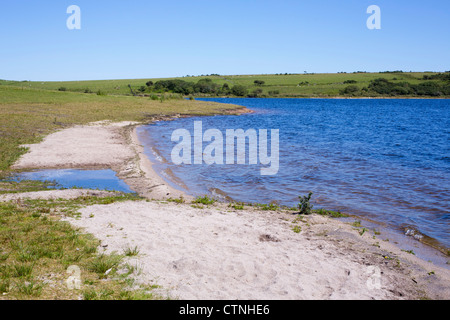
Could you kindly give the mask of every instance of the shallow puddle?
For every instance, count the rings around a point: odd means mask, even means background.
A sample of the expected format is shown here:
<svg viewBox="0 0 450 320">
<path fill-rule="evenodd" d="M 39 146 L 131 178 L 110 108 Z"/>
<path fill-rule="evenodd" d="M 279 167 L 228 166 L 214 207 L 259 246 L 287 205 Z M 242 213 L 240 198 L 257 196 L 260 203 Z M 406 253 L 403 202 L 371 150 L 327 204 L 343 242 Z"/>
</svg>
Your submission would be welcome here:
<svg viewBox="0 0 450 320">
<path fill-rule="evenodd" d="M 89 170 L 67 169 L 51 169 L 47 170 L 42 170 L 18 173 L 14 180 L 18 181 L 23 180 L 31 180 L 48 181 L 56 183 L 56 185 L 49 188 L 63 189 L 62 188 L 70 189 L 68 188 L 98 189 L 99 190 L 118 191 L 128 193 L 133 193 L 133 192 L 126 183 L 117 177 L 115 172 L 109 169 L 101 170 Z"/>
</svg>

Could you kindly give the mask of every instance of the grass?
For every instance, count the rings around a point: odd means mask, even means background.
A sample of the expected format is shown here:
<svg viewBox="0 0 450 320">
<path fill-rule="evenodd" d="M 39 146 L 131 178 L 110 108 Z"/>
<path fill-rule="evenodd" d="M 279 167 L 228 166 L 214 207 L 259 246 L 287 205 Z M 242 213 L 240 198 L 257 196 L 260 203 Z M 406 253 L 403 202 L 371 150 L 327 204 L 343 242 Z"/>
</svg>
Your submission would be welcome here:
<svg viewBox="0 0 450 320">
<path fill-rule="evenodd" d="M 138 248 L 129 248 L 124 255 L 114 254 L 98 254 L 99 241 L 89 234 L 85 234 L 68 223 L 60 220 L 61 215 L 76 215 L 76 209 L 86 205 L 140 199 L 134 195 L 118 195 L 106 199 L 91 197 L 85 197 L 74 200 L 32 200 L 4 203 L 0 203 L 0 299 L 17 299 L 21 300 L 34 299 L 77 299 L 81 296 L 85 298 L 90 298 L 89 293 L 96 292 L 95 299 L 154 298 L 159 298 L 146 288 L 145 292 L 138 293 L 129 292 L 129 279 L 118 276 L 118 271 L 123 268 L 124 258 L 138 253 Z M 76 265 L 80 268 L 83 281 L 82 290 L 70 290 L 66 284 L 68 267 Z M 42 209 L 49 207 L 49 212 L 41 213 Z"/>
<path fill-rule="evenodd" d="M 313 210 L 313 212 L 319 215 L 332 217 L 333 218 L 341 218 L 348 217 L 348 215 L 340 212 L 341 211 L 336 211 L 328 210 L 321 208 L 322 209 Z"/>
<path fill-rule="evenodd" d="M 135 92 L 148 81 L 152 81 L 180 79 L 191 82 L 197 82 L 201 79 L 208 78 L 218 85 L 222 86 L 226 83 L 231 87 L 235 85 L 242 85 L 246 87 L 251 91 L 255 89 L 262 89 L 262 95 L 269 95 L 269 92 L 279 92 L 270 96 L 287 97 L 335 97 L 340 96 L 340 91 L 350 85 L 345 81 L 357 81 L 351 84 L 360 88 L 367 87 L 371 81 L 380 78 L 385 78 L 390 81 L 397 82 L 407 81 L 414 85 L 422 82 L 425 75 L 429 76 L 437 73 L 429 72 L 419 72 L 365 73 L 357 73 L 297 74 L 273 74 L 251 75 L 222 75 L 187 77 L 179 78 L 137 79 L 113 80 L 87 81 L 53 82 L 30 82 L 8 81 L 0 81 L 0 85 L 11 86 L 24 90 L 28 89 L 49 90 L 57 91 L 61 87 L 65 88 L 66 92 L 82 93 L 88 96 L 95 95 L 95 92 L 100 92 L 107 95 L 132 95 L 128 86 L 129 84 Z M 254 81 L 257 80 L 264 81 L 263 86 L 255 86 Z M 94 92 L 93 94 L 86 94 L 83 92 Z M 157 100 L 161 99 L 158 95 Z M 153 93 L 147 93 L 149 96 Z"/>
<path fill-rule="evenodd" d="M 235 203 L 231 203 L 227 206 L 231 208 L 232 208 L 236 210 L 244 210 L 245 206 L 246 205 L 242 202 L 233 202 Z"/>
<path fill-rule="evenodd" d="M 179 204 L 185 203 L 185 200 L 183 196 L 181 194 L 179 198 L 171 198 L 171 197 L 166 200 L 168 202 L 173 202 Z"/>
<path fill-rule="evenodd" d="M 202 196 L 200 196 L 196 198 L 196 199 L 192 201 L 193 204 L 197 204 L 210 205 L 214 204 L 217 200 L 214 199 L 209 197 L 206 195 Z"/>
<path fill-rule="evenodd" d="M 132 256 L 137 256 L 139 253 L 140 252 L 137 246 L 136 246 L 133 248 L 129 247 L 129 248 L 124 249 L 124 252 L 125 256 L 131 257 Z"/>
</svg>

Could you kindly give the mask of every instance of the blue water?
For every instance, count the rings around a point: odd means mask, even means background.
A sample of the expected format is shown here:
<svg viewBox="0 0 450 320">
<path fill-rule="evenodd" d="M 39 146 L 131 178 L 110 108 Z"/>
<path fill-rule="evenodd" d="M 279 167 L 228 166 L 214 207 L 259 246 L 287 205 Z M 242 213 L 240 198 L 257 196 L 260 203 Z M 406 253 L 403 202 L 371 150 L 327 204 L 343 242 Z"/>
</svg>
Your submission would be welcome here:
<svg viewBox="0 0 450 320">
<path fill-rule="evenodd" d="M 201 99 L 245 106 L 256 112 L 240 116 L 220 116 L 197 118 L 187 118 L 140 127 L 139 134 L 149 156 L 158 163 L 155 167 L 165 178 L 193 195 L 211 194 L 225 196 L 237 201 L 265 203 L 273 201 L 290 206 L 298 204 L 298 196 L 313 192 L 312 202 L 315 206 L 360 215 L 402 230 L 412 229 L 439 242 L 443 247 L 450 248 L 450 100 L 380 99 L 349 100 L 327 99 Z M 193 134 L 194 121 L 202 121 L 204 131 L 208 129 L 219 129 L 225 135 L 225 129 L 280 129 L 280 169 L 276 176 L 260 176 L 260 165 L 174 165 L 171 161 L 171 150 L 177 144 L 171 141 L 171 134 L 175 129 L 186 128 Z M 210 143 L 204 142 L 204 148 Z"/>
<path fill-rule="evenodd" d="M 111 191 L 120 191 L 126 193 L 131 193 L 133 192 L 125 182 L 118 178 L 113 170 L 87 170 L 65 169 L 52 169 L 48 170 L 42 170 L 18 173 L 15 177 L 15 180 L 30 180 L 47 181 L 56 182 L 55 186 L 49 188 L 67 188 L 65 189 L 74 188 L 95 189 Z"/>
</svg>

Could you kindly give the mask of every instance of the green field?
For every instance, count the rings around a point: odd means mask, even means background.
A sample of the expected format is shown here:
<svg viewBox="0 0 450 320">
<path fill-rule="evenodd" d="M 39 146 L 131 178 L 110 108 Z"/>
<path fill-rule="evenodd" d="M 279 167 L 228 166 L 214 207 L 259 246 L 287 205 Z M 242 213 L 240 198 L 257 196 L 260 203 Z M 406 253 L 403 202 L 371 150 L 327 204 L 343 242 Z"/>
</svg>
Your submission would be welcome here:
<svg viewBox="0 0 450 320">
<path fill-rule="evenodd" d="M 441 86 L 448 88 L 450 82 L 442 80 L 424 80 L 424 76 L 428 77 L 438 74 L 431 72 L 418 73 L 414 72 L 403 72 L 369 73 L 360 72 L 358 73 L 314 74 L 288 74 L 266 75 L 210 75 L 191 77 L 156 79 L 138 79 L 83 81 L 57 82 L 21 82 L 0 80 L 1 85 L 32 89 L 53 90 L 64 90 L 74 92 L 94 94 L 98 92 L 110 95 L 132 95 L 129 84 L 134 92 L 143 95 L 159 94 L 162 92 L 145 86 L 148 81 L 156 82 L 162 80 L 181 80 L 196 83 L 202 79 L 209 79 L 215 84 L 221 87 L 226 83 L 230 88 L 236 85 L 244 86 L 250 95 L 254 90 L 261 89 L 257 96 L 266 97 L 325 97 L 362 96 L 378 97 L 387 95 L 364 91 L 348 94 L 341 93 L 351 84 L 345 82 L 349 81 L 360 90 L 365 90 L 373 80 L 383 78 L 395 84 L 407 82 L 411 85 L 418 85 L 427 82 L 433 82 Z M 221 92 L 214 94 L 192 94 L 196 96 L 222 96 Z M 255 85 L 254 80 L 264 81 L 263 86 Z M 447 92 L 442 91 L 440 96 L 448 96 Z M 146 91 L 139 91 L 142 86 Z M 417 96 L 411 94 L 405 96 Z"/>
</svg>

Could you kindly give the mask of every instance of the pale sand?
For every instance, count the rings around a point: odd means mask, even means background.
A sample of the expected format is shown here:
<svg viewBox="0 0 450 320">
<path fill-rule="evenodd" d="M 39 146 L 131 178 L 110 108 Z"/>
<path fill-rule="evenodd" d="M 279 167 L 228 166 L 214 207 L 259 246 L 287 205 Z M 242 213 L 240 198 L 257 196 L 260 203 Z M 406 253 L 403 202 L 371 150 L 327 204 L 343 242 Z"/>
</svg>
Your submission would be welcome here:
<svg viewBox="0 0 450 320">
<path fill-rule="evenodd" d="M 23 199 L 37 200 L 38 199 L 46 200 L 67 199 L 75 199 L 86 196 L 93 197 L 108 197 L 116 195 L 121 193 L 113 192 L 96 190 L 80 189 L 70 189 L 68 190 L 55 190 L 41 191 L 21 193 L 16 193 L 6 194 L 0 195 L 0 201 L 6 202 L 7 201 L 13 201 Z"/>
<path fill-rule="evenodd" d="M 163 287 L 158 291 L 173 298 L 188 299 L 413 299 L 421 298 L 450 299 L 450 271 L 427 262 L 401 250 L 390 243 L 373 238 L 374 234 L 368 231 L 361 236 L 350 224 L 315 215 L 297 223 L 302 229 L 300 233 L 292 231 L 294 215 L 290 214 L 249 210 L 235 211 L 222 204 L 203 209 L 194 208 L 187 204 L 162 203 L 158 201 L 142 201 L 90 206 L 81 210 L 81 218 L 68 220 L 74 225 L 82 228 L 98 237 L 108 252 L 121 252 L 125 249 L 137 247 L 140 252 L 137 258 L 129 258 L 129 263 L 138 265 L 142 271 L 137 279 L 144 283 L 155 283 Z M 112 168 L 137 192 L 149 199 L 175 198 L 182 194 L 169 186 L 153 171 L 133 128 L 134 123 L 117 124 L 99 123 L 93 126 L 82 126 L 64 130 L 49 136 L 40 144 L 30 146 L 30 152 L 22 157 L 14 167 L 23 168 Z"/>
</svg>

